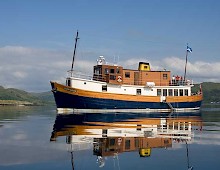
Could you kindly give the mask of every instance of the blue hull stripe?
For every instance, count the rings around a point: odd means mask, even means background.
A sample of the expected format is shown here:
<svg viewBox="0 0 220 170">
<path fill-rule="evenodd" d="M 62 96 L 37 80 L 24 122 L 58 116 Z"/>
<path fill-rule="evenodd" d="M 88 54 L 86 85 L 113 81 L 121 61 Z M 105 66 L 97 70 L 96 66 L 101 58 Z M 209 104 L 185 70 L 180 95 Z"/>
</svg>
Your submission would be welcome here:
<svg viewBox="0 0 220 170">
<path fill-rule="evenodd" d="M 85 109 L 147 109 L 145 108 L 154 109 L 170 109 L 170 108 L 167 103 L 159 102 L 143 102 L 127 101 L 121 100 L 103 99 L 97 98 L 85 97 L 74 95 L 64 93 L 57 91 L 55 92 L 54 93 L 55 100 L 56 102 L 57 108 L 64 108 Z M 173 108 L 196 108 L 201 106 L 201 101 L 196 101 L 198 102 L 181 102 L 169 103 L 171 104 Z"/>
</svg>

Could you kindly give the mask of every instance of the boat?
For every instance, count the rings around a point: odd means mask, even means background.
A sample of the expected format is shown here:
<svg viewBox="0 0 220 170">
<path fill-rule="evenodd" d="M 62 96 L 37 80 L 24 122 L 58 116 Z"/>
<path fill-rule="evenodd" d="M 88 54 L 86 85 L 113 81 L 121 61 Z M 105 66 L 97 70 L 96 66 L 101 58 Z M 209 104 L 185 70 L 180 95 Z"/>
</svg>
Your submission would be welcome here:
<svg viewBox="0 0 220 170">
<path fill-rule="evenodd" d="M 110 161 L 111 157 L 113 160 L 118 161 L 117 157 L 127 152 L 136 152 L 139 157 L 150 157 L 159 148 L 175 148 L 179 145 L 186 144 L 187 160 L 188 169 L 192 168 L 189 163 L 189 152 L 188 145 L 194 142 L 195 131 L 201 131 L 203 124 L 200 111 L 196 112 L 180 112 L 171 114 L 167 113 L 162 114 L 153 112 L 151 113 L 97 113 L 89 114 L 91 113 L 82 113 L 78 114 L 72 113 L 57 114 L 53 127 L 53 130 L 50 137 L 50 141 L 53 142 L 60 141 L 60 139 L 64 137 L 67 145 L 67 150 L 70 152 L 72 165 L 74 168 L 74 158 L 73 153 L 77 154 L 77 151 L 90 150 L 94 152 L 87 152 L 97 157 L 97 163 L 99 163 L 99 167 L 103 167 L 106 160 Z"/>
<path fill-rule="evenodd" d="M 109 112 L 153 112 L 151 111 L 169 112 L 193 110 L 200 110 L 203 97 L 201 87 L 197 93 L 192 93 L 192 87 L 194 86 L 193 81 L 181 76 L 172 76 L 171 71 L 165 70 L 157 70 L 159 71 L 152 70 L 149 62 L 144 62 L 140 61 L 137 69 L 128 69 L 116 64 L 109 64 L 103 55 L 99 57 L 96 64 L 93 68 L 93 72 L 92 76 L 78 72 L 73 69 L 76 50 L 78 37 L 78 30 L 75 40 L 75 45 L 71 70 L 68 73 L 65 84 L 53 81 L 51 81 L 52 90 L 55 100 L 58 112 L 72 111 L 91 112 L 102 112 L 104 111 Z M 185 74 L 186 72 L 186 66 L 185 68 Z"/>
</svg>

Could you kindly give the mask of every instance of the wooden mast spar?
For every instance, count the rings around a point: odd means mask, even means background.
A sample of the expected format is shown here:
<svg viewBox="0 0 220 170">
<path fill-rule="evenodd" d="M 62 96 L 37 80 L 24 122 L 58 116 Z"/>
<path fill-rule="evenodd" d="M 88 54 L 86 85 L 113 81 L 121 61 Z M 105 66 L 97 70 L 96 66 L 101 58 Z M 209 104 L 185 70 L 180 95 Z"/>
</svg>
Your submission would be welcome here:
<svg viewBox="0 0 220 170">
<path fill-rule="evenodd" d="M 78 37 L 78 29 L 77 32 L 75 40 L 75 44 L 74 49 L 72 62 L 71 71 L 71 77 L 73 73 L 73 69 L 75 57 L 76 52 L 77 42 L 79 38 Z"/>
</svg>

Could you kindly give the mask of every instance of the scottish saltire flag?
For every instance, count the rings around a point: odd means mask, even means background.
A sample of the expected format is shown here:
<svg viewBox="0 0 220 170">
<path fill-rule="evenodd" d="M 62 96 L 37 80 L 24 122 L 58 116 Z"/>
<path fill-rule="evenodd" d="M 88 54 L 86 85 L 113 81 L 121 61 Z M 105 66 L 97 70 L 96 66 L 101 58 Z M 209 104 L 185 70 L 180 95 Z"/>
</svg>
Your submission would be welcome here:
<svg viewBox="0 0 220 170">
<path fill-rule="evenodd" d="M 192 47 L 191 49 L 188 45 L 187 48 L 187 52 L 193 53 L 192 52 Z"/>
</svg>

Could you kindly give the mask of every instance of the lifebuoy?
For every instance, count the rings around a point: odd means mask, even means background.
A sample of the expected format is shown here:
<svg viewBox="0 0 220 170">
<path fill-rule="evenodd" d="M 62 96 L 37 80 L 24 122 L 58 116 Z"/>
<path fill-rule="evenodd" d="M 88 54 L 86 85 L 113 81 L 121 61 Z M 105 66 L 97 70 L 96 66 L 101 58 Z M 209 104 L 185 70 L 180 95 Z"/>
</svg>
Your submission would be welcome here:
<svg viewBox="0 0 220 170">
<path fill-rule="evenodd" d="M 190 83 L 190 80 L 187 80 L 187 84 L 189 87 Z"/>
<path fill-rule="evenodd" d="M 118 144 L 119 146 L 122 142 L 122 138 L 118 138 Z"/>
<path fill-rule="evenodd" d="M 122 82 L 122 77 L 120 76 L 119 75 L 117 81 L 120 82 Z"/>
</svg>

